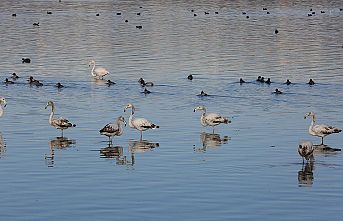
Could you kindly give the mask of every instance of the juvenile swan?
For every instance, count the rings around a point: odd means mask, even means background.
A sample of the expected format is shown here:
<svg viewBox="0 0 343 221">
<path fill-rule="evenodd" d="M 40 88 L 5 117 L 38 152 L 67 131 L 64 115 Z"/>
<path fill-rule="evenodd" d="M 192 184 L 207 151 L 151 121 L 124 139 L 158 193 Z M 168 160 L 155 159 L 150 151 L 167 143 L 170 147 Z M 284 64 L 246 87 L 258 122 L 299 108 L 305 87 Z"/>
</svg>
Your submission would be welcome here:
<svg viewBox="0 0 343 221">
<path fill-rule="evenodd" d="M 136 118 L 134 117 L 135 107 L 133 106 L 134 105 L 130 103 L 126 105 L 124 109 L 124 113 L 126 110 L 126 109 L 131 108 L 131 113 L 129 119 L 129 127 L 133 128 L 134 129 L 139 130 L 141 135 L 140 138 L 142 141 L 142 132 L 149 129 L 154 129 L 159 128 L 159 126 L 152 123 L 146 119 L 144 118 Z"/>
<path fill-rule="evenodd" d="M 115 123 L 109 123 L 106 125 L 99 131 L 101 135 L 104 135 L 108 137 L 109 138 L 109 142 L 112 143 L 112 140 L 113 136 L 121 136 L 123 132 L 123 123 L 126 127 L 126 122 L 123 116 L 121 116 L 117 118 Z"/>
<path fill-rule="evenodd" d="M 51 106 L 51 113 L 49 119 L 49 124 L 57 129 L 60 129 L 62 132 L 62 138 L 63 136 L 63 130 L 71 127 L 75 127 L 76 125 L 71 123 L 69 120 L 62 117 L 58 118 L 54 118 L 55 110 L 55 106 L 53 102 L 49 100 L 45 108 L 46 110 L 48 106 Z"/>
<path fill-rule="evenodd" d="M 4 113 L 4 109 L 7 105 L 6 99 L 4 97 L 0 97 L 0 117 L 2 117 Z"/>
<path fill-rule="evenodd" d="M 206 108 L 203 106 L 197 106 L 199 107 L 195 107 L 193 111 L 195 112 L 198 111 L 203 111 L 203 112 L 200 119 L 201 125 L 205 127 L 208 126 L 212 126 L 213 130 L 213 134 L 214 132 L 214 127 L 222 123 L 226 124 L 231 123 L 231 122 L 232 121 L 227 118 L 223 117 L 218 114 L 214 113 L 206 113 Z"/>
<path fill-rule="evenodd" d="M 322 124 L 320 125 L 316 125 L 316 117 L 314 112 L 308 112 L 304 117 L 305 120 L 307 117 L 311 117 L 312 119 L 311 123 L 308 130 L 310 135 L 315 136 L 321 137 L 321 144 L 323 144 L 323 140 L 325 136 L 335 133 L 338 133 L 342 131 L 341 129 L 331 126 Z"/>
<path fill-rule="evenodd" d="M 103 77 L 109 74 L 109 73 L 105 68 L 99 67 L 95 68 L 95 61 L 93 60 L 92 59 L 89 63 L 89 68 L 92 64 L 93 66 L 91 71 L 91 75 L 96 78 L 103 79 Z"/>
</svg>

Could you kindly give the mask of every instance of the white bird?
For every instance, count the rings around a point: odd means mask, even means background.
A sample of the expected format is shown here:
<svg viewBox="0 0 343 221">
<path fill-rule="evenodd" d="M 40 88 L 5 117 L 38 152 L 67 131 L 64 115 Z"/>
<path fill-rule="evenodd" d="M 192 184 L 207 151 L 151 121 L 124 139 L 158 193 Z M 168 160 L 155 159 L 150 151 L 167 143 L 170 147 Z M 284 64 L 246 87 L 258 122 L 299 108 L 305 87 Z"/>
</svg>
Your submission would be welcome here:
<svg viewBox="0 0 343 221">
<path fill-rule="evenodd" d="M 154 129 L 159 128 L 159 126 L 152 123 L 146 119 L 144 118 L 135 118 L 134 115 L 135 107 L 133 106 L 134 105 L 130 103 L 126 105 L 124 109 L 124 113 L 126 110 L 126 109 L 131 108 L 131 113 L 129 119 L 129 127 L 133 128 L 134 129 L 139 130 L 141 135 L 140 138 L 142 141 L 142 132 L 149 129 Z"/>
<path fill-rule="evenodd" d="M 103 79 L 103 77 L 109 74 L 109 73 L 105 68 L 99 67 L 95 68 L 95 61 L 93 60 L 92 59 L 89 63 L 89 68 L 92 64 L 93 66 L 91 71 L 91 75 L 96 78 Z"/>
<path fill-rule="evenodd" d="M 316 125 L 316 117 L 314 112 L 308 112 L 304 117 L 305 120 L 307 117 L 311 117 L 312 118 L 311 125 L 310 125 L 308 130 L 310 135 L 315 136 L 321 137 L 321 144 L 323 144 L 323 141 L 324 137 L 333 133 L 338 133 L 342 131 L 341 129 L 331 126 L 322 124 L 320 125 Z"/>
<path fill-rule="evenodd" d="M 113 136 L 121 136 L 123 132 L 123 126 L 122 128 L 123 123 L 126 127 L 126 122 L 123 116 L 121 116 L 117 118 L 115 123 L 110 123 L 106 125 L 99 131 L 101 135 L 104 135 L 108 137 L 109 138 L 109 142 L 112 143 L 112 140 Z"/>
<path fill-rule="evenodd" d="M 311 157 L 313 155 L 314 149 L 312 142 L 308 141 L 304 141 L 300 143 L 298 147 L 298 152 L 299 154 L 302 158 L 303 160 L 303 164 L 304 162 L 304 158 L 308 161 Z"/>
<path fill-rule="evenodd" d="M 0 117 L 2 117 L 4 113 L 4 109 L 7 105 L 6 99 L 4 97 L 0 97 Z"/>
<path fill-rule="evenodd" d="M 45 108 L 46 110 L 48 106 L 51 106 L 51 113 L 49 119 L 49 124 L 57 129 L 60 129 L 62 132 L 62 138 L 63 136 L 63 130 L 71 127 L 75 127 L 76 125 L 71 123 L 69 120 L 62 117 L 58 118 L 54 118 L 55 110 L 55 106 L 53 102 L 49 100 Z"/>
<path fill-rule="evenodd" d="M 198 106 L 194 108 L 194 112 L 199 111 L 203 111 L 203 112 L 200 119 L 201 125 L 205 127 L 208 126 L 212 126 L 213 130 L 213 134 L 214 132 L 214 127 L 222 123 L 226 124 L 231 123 L 231 122 L 232 121 L 227 118 L 223 117 L 218 114 L 214 113 L 206 113 L 206 108 L 203 106 Z"/>
</svg>

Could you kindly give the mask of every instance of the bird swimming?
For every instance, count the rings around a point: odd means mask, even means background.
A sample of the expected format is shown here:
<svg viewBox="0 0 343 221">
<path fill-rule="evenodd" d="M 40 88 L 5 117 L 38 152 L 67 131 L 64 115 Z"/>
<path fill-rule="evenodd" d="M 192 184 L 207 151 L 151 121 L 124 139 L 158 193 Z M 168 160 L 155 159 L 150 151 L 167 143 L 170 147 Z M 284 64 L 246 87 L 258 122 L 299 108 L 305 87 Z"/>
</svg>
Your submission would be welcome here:
<svg viewBox="0 0 343 221">
<path fill-rule="evenodd" d="M 315 83 L 311 78 L 308 83 L 310 85 L 314 85 Z"/>
<path fill-rule="evenodd" d="M 202 90 L 200 94 L 196 95 L 199 96 L 207 96 L 209 95 Z"/>
<path fill-rule="evenodd" d="M 14 84 L 14 82 L 9 80 L 7 77 L 4 82 L 6 85 L 10 84 Z"/>
<path fill-rule="evenodd" d="M 60 88 L 58 89 L 65 87 L 59 82 L 54 86 L 58 88 Z"/>
<path fill-rule="evenodd" d="M 62 136 L 60 137 L 63 137 L 63 130 L 67 129 L 71 127 L 76 127 L 76 125 L 71 123 L 68 119 L 62 117 L 58 118 L 54 118 L 55 110 L 55 106 L 53 101 L 48 101 L 47 105 L 45 107 L 46 110 L 50 105 L 51 107 L 51 111 L 49 119 L 49 124 L 57 129 L 60 129 L 62 133 Z"/>
<path fill-rule="evenodd" d="M 150 129 L 154 129 L 159 128 L 159 126 L 152 123 L 146 119 L 144 118 L 135 118 L 134 116 L 135 108 L 133 104 L 129 103 L 124 108 L 124 113 L 127 109 L 131 108 L 131 113 L 129 119 L 129 127 L 137 130 L 140 131 L 140 138 L 142 141 L 142 132 L 147 130 Z"/>
<path fill-rule="evenodd" d="M 265 82 L 267 84 L 271 84 L 271 81 L 269 77 Z"/>
<path fill-rule="evenodd" d="M 228 118 L 220 116 L 219 114 L 213 113 L 209 113 L 205 112 L 207 111 L 205 106 L 198 106 L 193 109 L 194 112 L 199 111 L 203 111 L 200 120 L 201 125 L 205 127 L 207 126 L 211 126 L 213 129 L 213 134 L 214 132 L 214 127 L 222 123 L 226 124 L 231 123 L 231 119 L 230 121 Z"/>
<path fill-rule="evenodd" d="M 2 117 L 4 113 L 4 109 L 7 105 L 6 99 L 4 97 L 0 97 L 0 117 Z"/>
<path fill-rule="evenodd" d="M 31 61 L 31 59 L 29 58 L 22 58 L 22 63 L 30 63 Z"/>
<path fill-rule="evenodd" d="M 123 116 L 119 116 L 116 120 L 115 123 L 109 123 L 106 125 L 99 131 L 101 135 L 104 135 L 108 137 L 109 138 L 109 142 L 112 143 L 112 140 L 113 136 L 121 136 L 123 133 L 123 125 L 126 126 L 126 122 Z"/>
<path fill-rule="evenodd" d="M 288 78 L 286 82 L 284 83 L 287 85 L 288 85 L 292 84 L 290 80 Z"/>
<path fill-rule="evenodd" d="M 104 79 L 102 78 L 110 73 L 104 68 L 100 67 L 95 68 L 95 61 L 93 60 L 92 59 L 89 63 L 89 68 L 92 64 L 93 66 L 91 71 L 91 75 L 95 78 L 102 79 Z"/>
<path fill-rule="evenodd" d="M 281 92 L 277 87 L 273 93 L 276 94 L 283 94 L 282 90 Z"/>
<path fill-rule="evenodd" d="M 110 86 L 116 84 L 116 83 L 110 80 L 107 80 L 106 83 L 109 87 Z"/>
<path fill-rule="evenodd" d="M 246 83 L 245 82 L 241 77 L 240 79 L 240 84 Z"/>
<path fill-rule="evenodd" d="M 41 86 L 43 86 L 43 83 L 39 82 L 41 81 L 35 80 L 31 75 L 28 80 L 28 81 L 30 85 L 34 85 L 38 87 Z"/>
<path fill-rule="evenodd" d="M 193 75 L 191 74 L 189 75 L 188 75 L 187 79 L 189 80 L 193 80 Z"/>
<path fill-rule="evenodd" d="M 335 133 L 340 133 L 342 130 L 333 126 L 325 125 L 324 124 L 318 125 L 314 124 L 316 123 L 316 116 L 314 112 L 309 112 L 305 114 L 304 119 L 311 117 L 312 119 L 311 123 L 308 130 L 310 135 L 315 136 L 321 137 L 321 143 L 323 146 L 323 140 L 325 136 Z"/>
<path fill-rule="evenodd" d="M 302 157 L 303 161 L 304 164 L 304 157 L 307 161 L 310 160 L 313 155 L 314 149 L 312 142 L 308 141 L 304 141 L 300 143 L 298 147 L 298 152 L 301 157 Z"/>
<path fill-rule="evenodd" d="M 12 73 L 11 79 L 12 78 L 14 80 L 18 79 L 19 77 L 16 73 Z"/>
<path fill-rule="evenodd" d="M 147 82 L 142 78 L 141 77 L 138 81 L 142 87 L 150 86 L 154 86 L 153 82 Z"/>
</svg>

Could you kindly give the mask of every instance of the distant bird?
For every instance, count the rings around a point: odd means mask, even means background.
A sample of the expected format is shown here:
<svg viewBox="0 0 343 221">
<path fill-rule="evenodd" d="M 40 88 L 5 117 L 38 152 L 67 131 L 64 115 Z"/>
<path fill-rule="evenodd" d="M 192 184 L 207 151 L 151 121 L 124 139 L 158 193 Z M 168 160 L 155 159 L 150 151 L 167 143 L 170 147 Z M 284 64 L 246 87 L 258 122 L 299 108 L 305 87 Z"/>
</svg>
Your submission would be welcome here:
<svg viewBox="0 0 343 221">
<path fill-rule="evenodd" d="M 194 13 L 194 17 L 196 17 L 198 15 Z"/>
<path fill-rule="evenodd" d="M 313 10 L 312 14 L 315 15 L 316 14 Z"/>
<path fill-rule="evenodd" d="M 246 83 L 241 77 L 240 79 L 240 84 Z"/>
<path fill-rule="evenodd" d="M 11 15 L 14 17 L 18 16 L 14 13 Z"/>
<path fill-rule="evenodd" d="M 110 80 L 107 80 L 106 83 L 109 87 L 110 86 L 116 84 L 116 83 Z"/>
<path fill-rule="evenodd" d="M 273 93 L 276 94 L 283 94 L 282 90 L 281 92 L 277 87 Z"/>
<path fill-rule="evenodd" d="M 269 10 L 268 12 L 267 10 L 267 14 L 270 14 Z"/>
<path fill-rule="evenodd" d="M 33 26 L 39 26 L 39 22 L 35 23 L 33 23 Z"/>
<path fill-rule="evenodd" d="M 310 160 L 313 155 L 314 149 L 312 142 L 308 141 L 304 141 L 300 143 L 298 147 L 298 152 L 301 157 L 302 157 L 303 161 L 304 164 L 304 157 L 307 161 Z"/>
<path fill-rule="evenodd" d="M 125 20 L 126 24 L 128 21 L 129 20 Z"/>
<path fill-rule="evenodd" d="M 96 16 L 99 16 L 101 14 L 97 13 Z"/>
<path fill-rule="evenodd" d="M 142 141 L 142 132 L 147 130 L 150 129 L 154 129 L 159 128 L 159 126 L 152 123 L 144 118 L 136 118 L 134 117 L 135 107 L 133 106 L 134 105 L 130 103 L 126 105 L 124 109 L 124 113 L 128 108 L 131 108 L 131 113 L 129 119 L 129 127 L 137 130 L 140 131 L 140 138 Z"/>
<path fill-rule="evenodd" d="M 257 80 L 255 81 L 260 82 L 261 82 L 261 76 L 258 76 Z"/>
<path fill-rule="evenodd" d="M 102 78 L 110 73 L 104 68 L 100 67 L 95 68 L 95 61 L 93 60 L 92 59 L 89 63 L 89 68 L 92 64 L 93 66 L 91 71 L 91 75 L 95 78 L 102 79 L 104 79 Z"/>
<path fill-rule="evenodd" d="M 265 83 L 264 77 L 261 77 L 260 81 L 261 83 Z"/>
<path fill-rule="evenodd" d="M 121 12 L 117 12 L 116 15 L 121 15 Z"/>
<path fill-rule="evenodd" d="M 136 29 L 142 29 L 142 25 L 138 25 L 137 24 Z"/>
<path fill-rule="evenodd" d="M 310 85 L 314 85 L 315 83 L 311 78 L 308 83 Z"/>
<path fill-rule="evenodd" d="M 213 134 L 214 132 L 214 127 L 222 123 L 226 124 L 231 123 L 231 119 L 230 121 L 228 118 L 220 116 L 219 114 L 213 113 L 207 113 L 206 110 L 205 106 L 198 106 L 193 109 L 194 112 L 199 111 L 203 111 L 200 120 L 201 125 L 205 127 L 207 126 L 211 126 L 213 129 Z"/>
<path fill-rule="evenodd" d="M 290 80 L 288 78 L 286 82 L 284 83 L 287 85 L 288 85 L 292 84 Z"/>
<path fill-rule="evenodd" d="M 0 117 L 2 117 L 4 113 L 4 109 L 7 105 L 6 99 L 4 97 L 0 97 Z"/>
<path fill-rule="evenodd" d="M 47 14 L 52 14 L 52 12 L 51 11 L 47 11 Z"/>
<path fill-rule="evenodd" d="M 142 13 L 137 13 L 138 16 L 142 15 L 140 14 Z"/>
<path fill-rule="evenodd" d="M 340 8 L 340 11 L 343 11 L 343 8 Z"/>
<path fill-rule="evenodd" d="M 109 123 L 106 125 L 99 131 L 101 135 L 104 135 L 108 137 L 109 138 L 109 142 L 112 143 L 112 140 L 113 136 L 121 136 L 123 133 L 123 126 L 121 125 L 125 125 L 126 127 L 126 122 L 123 116 L 119 116 L 116 120 L 116 122 L 114 123 Z"/>
<path fill-rule="evenodd" d="M 31 62 L 30 58 L 22 58 L 22 63 L 30 63 Z"/>
<path fill-rule="evenodd" d="M 43 86 L 43 83 L 39 82 L 41 81 L 35 80 L 31 75 L 28 80 L 28 81 L 30 85 L 34 85 L 38 87 L 41 86 Z"/>
<path fill-rule="evenodd" d="M 11 79 L 12 78 L 14 80 L 18 79 L 19 77 L 16 73 L 12 73 Z"/>
<path fill-rule="evenodd" d="M 200 94 L 196 96 L 207 96 L 209 95 L 202 90 Z"/>
<path fill-rule="evenodd" d="M 308 16 L 312 16 L 312 14 L 308 14 Z"/>
<path fill-rule="evenodd" d="M 322 14 L 326 12 L 325 11 L 321 11 Z"/>
<path fill-rule="evenodd" d="M 264 7 L 263 10 L 267 10 L 268 9 Z"/>
<path fill-rule="evenodd" d="M 10 84 L 14 84 L 14 82 L 9 80 L 7 77 L 4 82 L 6 85 Z"/>
<path fill-rule="evenodd" d="M 189 80 L 193 80 L 193 75 L 191 74 L 189 75 L 188 75 L 187 79 Z"/>
<path fill-rule="evenodd" d="M 153 82 L 147 82 L 142 78 L 141 77 L 138 81 L 142 87 L 150 86 L 150 87 L 154 86 Z"/>
<path fill-rule="evenodd" d="M 220 13 L 216 11 L 215 14 L 219 14 Z"/>
<path fill-rule="evenodd" d="M 304 119 L 308 118 L 306 117 L 310 117 L 312 118 L 311 125 L 310 125 L 308 130 L 310 135 L 315 136 L 321 137 L 321 143 L 323 146 L 323 140 L 325 136 L 335 133 L 340 133 L 342 130 L 333 126 L 325 125 L 324 124 L 320 125 L 316 125 L 316 116 L 314 112 L 309 112 L 305 114 Z"/>
<path fill-rule="evenodd" d="M 246 12 L 242 12 L 242 15 L 246 15 Z"/>
<path fill-rule="evenodd" d="M 204 12 L 205 15 L 209 15 L 209 12 Z"/>
<path fill-rule="evenodd" d="M 279 32 L 276 28 L 274 32 L 276 34 L 278 34 Z"/>
<path fill-rule="evenodd" d="M 48 106 L 51 106 L 51 113 L 49 119 L 49 124 L 57 129 L 60 129 L 62 132 L 61 138 L 62 136 L 63 138 L 63 130 L 67 129 L 71 127 L 75 127 L 76 125 L 71 123 L 68 119 L 62 117 L 58 118 L 54 118 L 55 110 L 55 106 L 53 102 L 54 101 L 48 101 L 47 105 L 46 105 L 45 109 L 47 109 Z"/>
<path fill-rule="evenodd" d="M 271 84 L 271 81 L 269 77 L 265 82 L 267 84 Z"/>
<path fill-rule="evenodd" d="M 246 16 L 247 19 L 249 19 L 249 16 Z"/>
<path fill-rule="evenodd" d="M 60 88 L 58 89 L 65 87 L 59 82 L 54 86 L 58 88 Z"/>
</svg>

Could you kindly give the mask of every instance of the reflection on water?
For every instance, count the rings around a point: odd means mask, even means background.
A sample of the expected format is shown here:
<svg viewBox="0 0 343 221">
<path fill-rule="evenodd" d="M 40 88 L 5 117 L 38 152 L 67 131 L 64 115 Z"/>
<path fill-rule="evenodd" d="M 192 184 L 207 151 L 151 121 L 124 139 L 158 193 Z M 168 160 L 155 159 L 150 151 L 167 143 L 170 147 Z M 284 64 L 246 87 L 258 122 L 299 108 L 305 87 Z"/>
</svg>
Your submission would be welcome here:
<svg viewBox="0 0 343 221">
<path fill-rule="evenodd" d="M 303 163 L 300 171 L 298 171 L 298 183 L 299 187 L 311 187 L 313 183 L 314 178 L 313 174 L 314 166 L 314 160 L 311 160 L 310 158 L 310 160 L 306 162 L 306 164 Z"/>
<path fill-rule="evenodd" d="M 3 137 L 1 131 L 0 134 L 0 158 L 4 157 L 6 150 L 6 145 Z"/>
<path fill-rule="evenodd" d="M 100 149 L 100 157 L 103 158 L 109 159 L 113 159 L 115 160 L 117 165 L 131 165 L 133 166 L 135 162 L 134 156 L 135 155 L 131 154 L 131 160 L 129 160 L 128 161 L 127 156 L 124 155 L 123 147 L 119 146 L 113 146 L 112 142 L 107 144 L 109 145 L 105 147 Z"/>
<path fill-rule="evenodd" d="M 314 149 L 314 154 L 325 155 L 329 155 L 336 154 L 342 150 L 339 148 L 337 148 L 331 147 L 325 144 L 319 144 L 317 145 L 313 145 Z"/>
<path fill-rule="evenodd" d="M 133 140 L 130 140 L 128 146 L 128 148 L 129 152 L 133 153 L 137 153 L 146 152 L 151 150 L 157 147 L 159 147 L 159 143 L 156 143 L 150 142 L 146 140 L 141 140 L 137 141 Z"/>
<path fill-rule="evenodd" d="M 194 151 L 199 152 L 204 152 L 208 149 L 206 148 L 215 148 L 220 146 L 223 144 L 227 144 L 230 139 L 230 137 L 226 136 L 220 137 L 220 134 L 206 133 L 204 132 L 200 134 L 200 138 L 202 143 L 202 147 L 200 148 L 194 148 Z"/>
<path fill-rule="evenodd" d="M 69 148 L 72 145 L 76 143 L 75 140 L 69 139 L 65 137 L 56 137 L 56 139 L 53 139 L 49 141 L 50 153 L 47 157 L 47 155 L 45 155 L 45 161 L 48 167 L 52 167 L 54 166 L 55 158 L 55 149 L 65 149 Z"/>
</svg>

